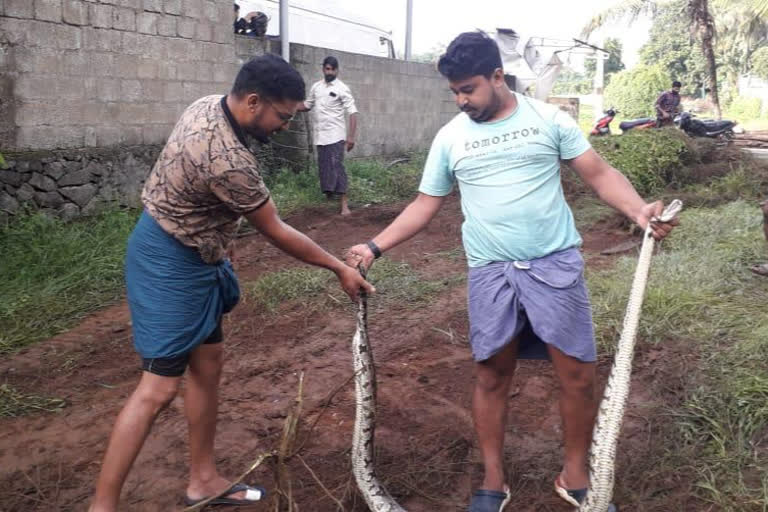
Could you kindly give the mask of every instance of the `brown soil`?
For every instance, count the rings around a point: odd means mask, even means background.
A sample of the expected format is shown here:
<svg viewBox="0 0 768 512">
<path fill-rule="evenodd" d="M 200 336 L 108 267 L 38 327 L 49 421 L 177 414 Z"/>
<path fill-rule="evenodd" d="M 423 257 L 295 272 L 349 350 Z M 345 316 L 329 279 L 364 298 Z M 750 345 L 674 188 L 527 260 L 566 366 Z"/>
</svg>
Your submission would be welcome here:
<svg viewBox="0 0 768 512">
<path fill-rule="evenodd" d="M 227 357 L 222 387 L 217 449 L 222 474 L 235 477 L 262 453 L 277 448 L 285 419 L 296 396 L 298 373 L 305 372 L 304 407 L 299 438 L 310 437 L 300 455 L 348 511 L 366 511 L 351 480 L 349 457 L 354 411 L 353 385 L 347 384 L 325 408 L 326 397 L 351 377 L 350 340 L 354 330 L 354 311 L 329 302 L 308 311 L 293 303 L 270 315 L 251 302 L 242 303 L 225 322 Z M 428 305 L 412 308 L 402 304 L 372 308 L 369 328 L 378 368 L 379 412 L 377 436 L 378 470 L 388 488 L 410 512 L 465 510 L 470 493 L 480 482 L 482 470 L 474 440 L 470 406 L 473 366 L 467 345 L 466 293 L 462 284 L 451 284 Z M 71 330 L 0 362 L 0 381 L 26 392 L 65 398 L 68 404 L 62 411 L 0 421 L 0 510 L 5 512 L 86 510 L 113 420 L 139 378 L 138 359 L 132 349 L 128 309 L 124 303 L 105 308 Z M 630 406 L 625 420 L 617 463 L 616 498 L 624 511 L 689 511 L 709 509 L 689 496 L 692 477 L 673 468 L 659 468 L 657 462 L 669 441 L 662 409 L 675 404 L 678 384 L 694 362 L 685 350 L 666 345 L 639 344 Z M 570 511 L 551 490 L 561 460 L 561 429 L 557 404 L 557 383 L 548 362 L 520 362 L 512 398 L 505 454 L 516 511 Z M 187 468 L 183 401 L 180 396 L 159 418 L 124 487 L 122 511 L 179 511 Z M 428 229 L 387 256 L 406 262 L 431 279 L 462 275 L 465 270 L 462 258 L 436 258 L 435 253 L 460 247 L 460 210 L 456 199 L 450 201 Z M 404 205 L 359 209 L 345 220 L 323 207 L 301 213 L 288 221 L 337 255 L 346 247 L 369 238 L 394 218 Z M 242 282 L 254 279 L 261 273 L 300 265 L 254 235 L 241 239 L 236 265 Z M 302 511 L 330 512 L 338 509 L 297 459 L 289 461 L 295 498 Z M 614 256 L 600 256 L 600 251 L 627 240 L 628 234 L 607 222 L 584 234 L 588 265 L 606 266 Z M 247 479 L 274 489 L 273 469 L 266 463 Z M 599 368 L 603 383 L 610 366 L 610 357 L 601 357 Z M 307 428 L 322 413 L 311 435 Z M 265 504 L 248 510 L 273 510 Z"/>
</svg>

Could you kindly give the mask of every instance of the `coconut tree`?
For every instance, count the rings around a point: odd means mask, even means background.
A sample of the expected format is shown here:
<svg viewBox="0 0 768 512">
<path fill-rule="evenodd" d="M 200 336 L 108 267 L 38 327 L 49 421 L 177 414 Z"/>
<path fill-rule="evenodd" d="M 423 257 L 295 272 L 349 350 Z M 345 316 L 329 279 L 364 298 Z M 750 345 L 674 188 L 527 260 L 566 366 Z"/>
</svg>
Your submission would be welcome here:
<svg viewBox="0 0 768 512">
<path fill-rule="evenodd" d="M 717 68 L 715 56 L 714 43 L 716 34 L 714 20 L 710 13 L 709 0 L 689 0 L 687 5 L 685 14 L 690 23 L 691 36 L 696 38 L 700 41 L 705 60 L 709 86 L 709 93 L 717 118 L 721 118 L 721 111 L 717 83 Z M 654 14 L 659 6 L 666 3 L 670 0 L 623 0 L 622 2 L 600 13 L 589 21 L 582 31 L 582 35 L 587 37 L 594 31 L 609 23 L 627 20 L 631 23 L 643 14 Z M 765 3 L 768 7 L 768 0 L 750 0 L 754 2 Z M 731 0 L 735 1 L 748 1 L 746 0 Z"/>
</svg>

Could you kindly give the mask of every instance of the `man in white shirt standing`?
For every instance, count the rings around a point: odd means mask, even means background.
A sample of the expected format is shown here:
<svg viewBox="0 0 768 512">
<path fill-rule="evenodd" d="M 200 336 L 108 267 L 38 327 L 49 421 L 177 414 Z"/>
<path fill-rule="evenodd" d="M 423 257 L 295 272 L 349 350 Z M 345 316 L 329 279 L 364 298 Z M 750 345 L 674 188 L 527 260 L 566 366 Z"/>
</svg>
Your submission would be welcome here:
<svg viewBox="0 0 768 512">
<path fill-rule="evenodd" d="M 301 110 L 306 111 L 314 109 L 313 122 L 313 138 L 316 146 L 321 189 L 329 199 L 339 197 L 341 205 L 341 215 L 350 215 L 347 199 L 347 175 L 343 163 L 345 149 L 350 152 L 354 147 L 357 124 L 357 109 L 349 87 L 337 78 L 339 65 L 336 57 L 328 56 L 323 61 L 324 80 L 320 80 L 313 85 Z M 347 131 L 345 115 L 349 115 L 349 130 Z"/>
</svg>

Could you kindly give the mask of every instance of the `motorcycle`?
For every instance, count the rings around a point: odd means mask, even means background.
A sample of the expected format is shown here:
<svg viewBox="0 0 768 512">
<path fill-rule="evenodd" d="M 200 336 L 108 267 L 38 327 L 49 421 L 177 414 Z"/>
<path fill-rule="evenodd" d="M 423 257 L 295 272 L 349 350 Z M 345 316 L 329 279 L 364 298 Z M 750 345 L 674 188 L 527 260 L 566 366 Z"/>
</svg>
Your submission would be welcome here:
<svg viewBox="0 0 768 512">
<path fill-rule="evenodd" d="M 623 134 L 630 130 L 635 129 L 642 129 L 655 128 L 657 122 L 655 118 L 647 117 L 642 118 L 637 119 L 624 121 L 620 123 L 619 127 L 622 131 Z"/>
<path fill-rule="evenodd" d="M 590 132 L 590 135 L 596 136 L 611 135 L 610 124 L 613 120 L 619 111 L 612 108 L 610 108 L 604 112 L 605 115 L 599 119 L 597 121 L 594 126 Z"/>
<path fill-rule="evenodd" d="M 694 115 L 689 112 L 684 112 L 675 118 L 675 124 L 688 135 L 694 137 L 707 137 L 721 139 L 728 141 L 732 140 L 734 136 L 734 132 L 733 128 L 738 124 L 736 121 L 726 120 L 717 121 L 713 120 L 704 120 L 696 119 Z"/>
</svg>

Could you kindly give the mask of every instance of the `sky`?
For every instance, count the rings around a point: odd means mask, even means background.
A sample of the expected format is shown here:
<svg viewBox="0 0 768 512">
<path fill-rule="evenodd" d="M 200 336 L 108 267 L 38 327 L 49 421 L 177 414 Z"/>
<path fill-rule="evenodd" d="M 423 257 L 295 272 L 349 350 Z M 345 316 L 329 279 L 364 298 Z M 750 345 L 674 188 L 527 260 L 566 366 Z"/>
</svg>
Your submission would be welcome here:
<svg viewBox="0 0 768 512">
<path fill-rule="evenodd" d="M 620 0 L 537 0 L 525 2 L 518 0 L 413 0 L 413 30 L 412 49 L 414 54 L 425 53 L 440 45 L 445 45 L 460 32 L 478 29 L 493 30 L 498 27 L 511 28 L 523 35 L 564 39 L 579 38 L 581 29 L 594 15 L 615 4 Z M 305 7 L 356 19 L 392 32 L 394 44 L 399 55 L 403 54 L 405 43 L 406 0 L 289 0 Z M 600 37 L 618 37 L 624 45 L 623 59 L 629 69 L 637 63 L 637 51 L 647 39 L 650 21 L 642 18 L 631 25 L 625 22 L 618 23 L 592 36 L 589 41 L 594 44 L 600 43 Z M 577 69 L 581 66 L 580 58 L 573 56 L 571 65 Z M 258 4 L 260 0 L 240 0 L 245 2 Z"/>
<path fill-rule="evenodd" d="M 611 0 L 538 0 L 524 2 L 519 0 L 413 0 L 413 50 L 415 54 L 426 52 L 438 45 L 447 43 L 460 32 L 477 29 L 492 30 L 498 27 L 511 28 L 522 34 L 540 37 L 552 37 L 560 39 L 580 38 L 581 29 L 595 14 L 616 3 Z M 406 0 L 389 0 L 385 2 L 374 0 L 338 0 L 342 4 L 357 5 L 356 9 L 371 17 L 378 23 L 391 27 L 396 48 L 400 51 L 404 48 Z M 631 25 L 620 23 L 590 38 L 590 42 L 596 43 L 601 35 L 620 38 L 624 45 L 624 61 L 628 68 L 636 63 L 638 50 L 647 39 L 650 21 L 640 20 Z"/>
</svg>

